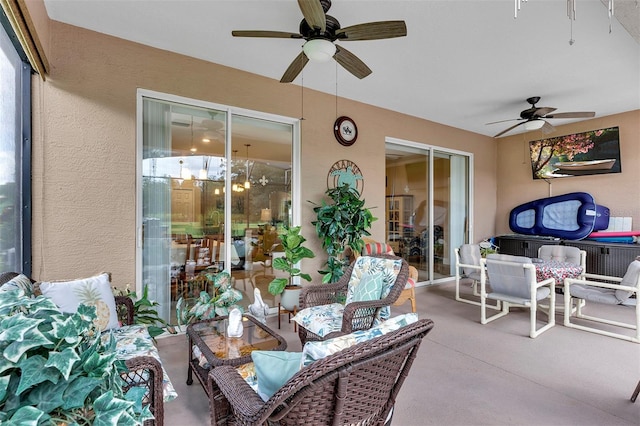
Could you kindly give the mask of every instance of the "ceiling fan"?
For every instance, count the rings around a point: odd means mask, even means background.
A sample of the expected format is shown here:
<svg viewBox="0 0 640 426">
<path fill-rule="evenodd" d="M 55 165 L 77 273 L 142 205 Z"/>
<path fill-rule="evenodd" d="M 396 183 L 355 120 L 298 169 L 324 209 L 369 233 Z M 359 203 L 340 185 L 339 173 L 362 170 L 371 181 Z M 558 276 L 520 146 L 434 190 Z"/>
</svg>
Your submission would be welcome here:
<svg viewBox="0 0 640 426">
<path fill-rule="evenodd" d="M 553 132 L 555 129 L 546 119 L 590 118 L 595 116 L 595 112 L 570 112 L 551 114 L 557 108 L 549 107 L 535 107 L 541 97 L 531 97 L 525 100 L 531 105 L 531 108 L 521 111 L 519 119 L 512 119 L 486 123 L 487 125 L 516 120 L 520 122 L 493 136 L 498 137 L 523 124 L 526 130 L 534 130 L 541 129 L 545 134 Z"/>
<path fill-rule="evenodd" d="M 232 31 L 232 35 L 236 37 L 254 37 L 304 39 L 303 51 L 294 59 L 285 72 L 280 81 L 285 83 L 292 82 L 302 70 L 309 60 L 326 61 L 333 58 L 343 67 L 359 79 L 366 77 L 372 72 L 367 65 L 352 53 L 343 47 L 336 45 L 334 41 L 372 40 L 407 36 L 406 25 L 404 21 L 385 21 L 364 23 L 341 28 L 337 19 L 325 13 L 331 8 L 331 0 L 298 0 L 298 4 L 304 18 L 299 25 L 299 33 L 263 30 L 246 30 Z"/>
</svg>

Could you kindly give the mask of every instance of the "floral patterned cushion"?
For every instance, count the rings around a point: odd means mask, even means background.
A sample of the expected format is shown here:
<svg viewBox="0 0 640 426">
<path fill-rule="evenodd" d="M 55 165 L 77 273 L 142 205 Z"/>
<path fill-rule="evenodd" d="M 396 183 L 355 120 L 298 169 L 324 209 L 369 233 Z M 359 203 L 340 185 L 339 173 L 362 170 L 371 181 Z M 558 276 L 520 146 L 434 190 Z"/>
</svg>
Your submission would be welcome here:
<svg viewBox="0 0 640 426">
<path fill-rule="evenodd" d="M 359 330 L 347 335 L 337 337 L 323 341 L 313 341 L 307 342 L 303 348 L 302 355 L 302 365 L 307 366 L 313 362 L 340 351 L 354 345 L 383 335 L 417 321 L 419 316 L 415 313 L 409 313 L 391 318 L 377 326 L 367 330 Z"/>
<path fill-rule="evenodd" d="M 252 389 L 258 394 L 258 381 L 254 363 L 250 362 L 251 363 L 244 364 L 237 367 L 236 370 Z"/>
<path fill-rule="evenodd" d="M 349 281 L 346 299 L 346 304 L 357 300 L 354 296 L 358 294 L 357 288 L 366 277 L 372 275 L 382 275 L 382 288 L 379 299 L 383 299 L 388 295 L 396 280 L 398 274 L 402 265 L 402 259 L 389 259 L 365 256 L 361 256 L 356 261 Z M 390 317 L 390 307 L 387 306 L 379 310 L 374 322 L 375 326 Z"/>
<path fill-rule="evenodd" d="M 125 360 L 130 359 L 136 356 L 150 356 L 158 360 L 162 366 L 162 362 L 159 353 L 148 332 L 146 326 L 140 325 L 130 325 L 111 330 L 102 334 L 103 343 L 107 343 L 112 333 L 116 341 L 116 350 L 118 359 Z M 177 393 L 174 388 L 163 366 L 163 398 L 165 402 L 171 401 L 177 397 Z"/>
<path fill-rule="evenodd" d="M 34 287 L 30 279 L 26 276 L 22 274 L 19 274 L 14 277 L 5 283 L 0 287 L 0 291 L 12 290 L 19 289 L 23 291 L 25 296 L 30 297 L 34 296 Z"/>
<path fill-rule="evenodd" d="M 319 336 L 323 337 L 331 332 L 340 331 L 342 326 L 342 320 L 344 309 L 344 305 L 337 303 L 326 305 L 322 305 L 301 309 L 292 319 L 307 330 Z"/>
</svg>

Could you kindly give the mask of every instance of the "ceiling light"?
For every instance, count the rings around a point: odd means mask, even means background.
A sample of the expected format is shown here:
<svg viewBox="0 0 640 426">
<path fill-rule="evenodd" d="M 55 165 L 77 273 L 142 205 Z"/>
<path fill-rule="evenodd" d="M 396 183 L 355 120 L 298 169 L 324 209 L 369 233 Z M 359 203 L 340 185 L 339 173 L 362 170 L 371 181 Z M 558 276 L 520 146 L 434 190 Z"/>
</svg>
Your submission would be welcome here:
<svg viewBox="0 0 640 426">
<path fill-rule="evenodd" d="M 336 45 L 330 41 L 325 39 L 313 39 L 306 42 L 303 46 L 303 50 L 306 56 L 311 60 L 318 62 L 325 62 L 330 60 L 334 55 L 336 51 Z"/>
<path fill-rule="evenodd" d="M 524 126 L 525 130 L 529 131 L 533 130 L 537 130 L 543 127 L 545 123 L 545 121 L 540 119 L 534 119 L 524 123 Z"/>
<path fill-rule="evenodd" d="M 204 143 L 209 143 L 210 141 L 210 139 L 208 138 L 203 138 L 202 141 Z"/>
<path fill-rule="evenodd" d="M 249 159 L 248 161 L 249 154 L 249 150 L 250 144 L 245 144 L 247 153 L 246 158 L 245 167 L 246 165 L 246 179 L 244 183 L 244 188 L 249 190 L 251 186 L 249 178 L 250 174 L 249 169 Z"/>
</svg>

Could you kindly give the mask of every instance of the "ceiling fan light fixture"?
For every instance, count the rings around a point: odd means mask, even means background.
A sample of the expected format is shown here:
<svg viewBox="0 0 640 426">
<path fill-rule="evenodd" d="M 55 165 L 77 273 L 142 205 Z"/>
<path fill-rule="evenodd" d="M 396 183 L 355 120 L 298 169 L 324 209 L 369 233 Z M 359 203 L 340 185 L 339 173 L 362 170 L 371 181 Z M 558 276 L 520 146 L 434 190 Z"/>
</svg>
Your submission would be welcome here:
<svg viewBox="0 0 640 426">
<path fill-rule="evenodd" d="M 310 60 L 318 62 L 327 62 L 335 55 L 336 51 L 336 45 L 332 42 L 328 40 L 324 39 L 313 39 L 307 41 L 303 46 L 303 50 L 305 54 Z"/>
<path fill-rule="evenodd" d="M 531 120 L 524 123 L 524 129 L 528 131 L 537 130 L 543 127 L 545 123 L 545 121 L 540 119 L 533 119 L 535 120 Z"/>
</svg>

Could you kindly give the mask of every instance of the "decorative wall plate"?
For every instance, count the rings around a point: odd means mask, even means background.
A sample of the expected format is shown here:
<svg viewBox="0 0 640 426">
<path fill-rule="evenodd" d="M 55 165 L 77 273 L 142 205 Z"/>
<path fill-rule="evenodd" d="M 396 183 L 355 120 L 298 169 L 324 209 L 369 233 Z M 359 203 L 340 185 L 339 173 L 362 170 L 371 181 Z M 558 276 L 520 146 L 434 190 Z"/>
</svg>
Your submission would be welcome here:
<svg viewBox="0 0 640 426">
<path fill-rule="evenodd" d="M 357 138 L 358 132 L 357 127 L 354 121 L 350 118 L 345 116 L 341 116 L 335 121 L 334 126 L 334 134 L 339 143 L 345 146 L 350 146 L 354 144 Z"/>
<path fill-rule="evenodd" d="M 359 194 L 362 194 L 364 186 L 364 179 L 362 173 L 357 165 L 353 162 L 349 160 L 340 160 L 332 165 L 327 176 L 327 187 L 330 189 L 346 184 L 357 190 Z"/>
</svg>

